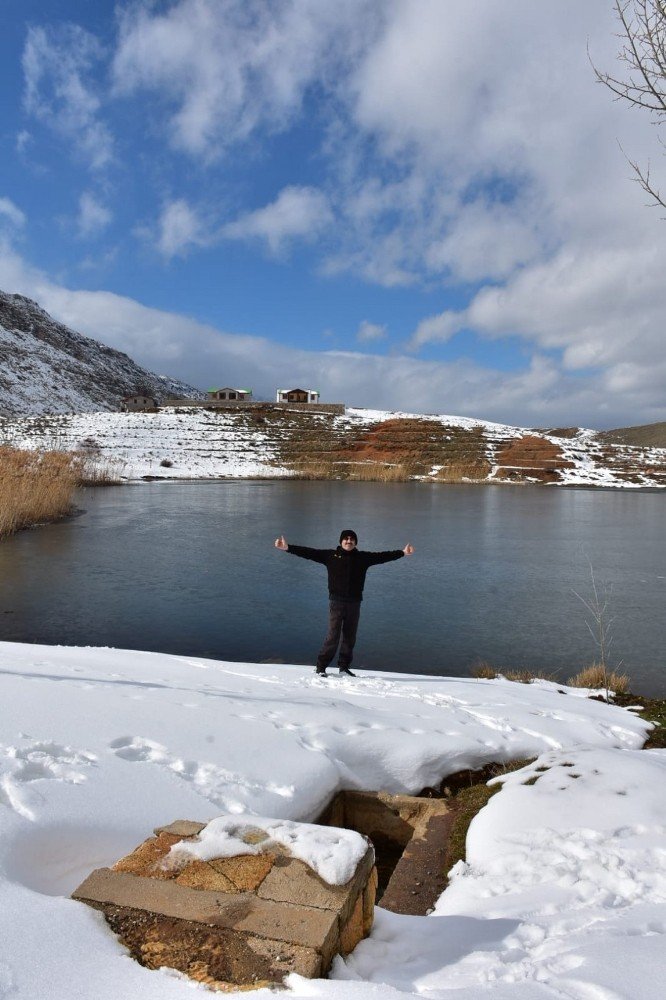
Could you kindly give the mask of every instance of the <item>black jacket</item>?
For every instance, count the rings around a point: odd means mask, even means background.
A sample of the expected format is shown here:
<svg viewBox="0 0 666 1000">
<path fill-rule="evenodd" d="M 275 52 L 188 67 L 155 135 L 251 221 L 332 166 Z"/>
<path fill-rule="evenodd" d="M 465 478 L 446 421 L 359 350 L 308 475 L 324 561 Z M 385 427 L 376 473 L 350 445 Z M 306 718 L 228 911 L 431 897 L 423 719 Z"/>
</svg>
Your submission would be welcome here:
<svg viewBox="0 0 666 1000">
<path fill-rule="evenodd" d="M 405 555 L 401 549 L 381 552 L 367 552 L 356 549 L 350 552 L 345 552 L 340 545 L 335 549 L 315 549 L 309 547 L 289 544 L 287 551 L 294 555 L 323 564 L 327 567 L 328 575 L 329 599 L 347 602 L 361 602 L 367 570 L 372 566 L 396 560 Z"/>
</svg>

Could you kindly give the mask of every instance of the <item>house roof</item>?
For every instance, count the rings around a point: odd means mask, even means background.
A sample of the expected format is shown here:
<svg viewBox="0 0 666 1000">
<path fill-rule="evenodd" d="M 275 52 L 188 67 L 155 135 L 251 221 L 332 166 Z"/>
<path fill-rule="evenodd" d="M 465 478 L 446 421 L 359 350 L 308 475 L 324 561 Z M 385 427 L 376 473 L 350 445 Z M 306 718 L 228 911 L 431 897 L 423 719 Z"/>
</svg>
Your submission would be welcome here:
<svg viewBox="0 0 666 1000">
<path fill-rule="evenodd" d="M 299 388 L 293 387 L 295 388 L 290 388 L 286 389 L 278 388 L 277 392 L 283 393 L 288 392 L 300 392 L 315 393 L 319 396 L 319 391 L 315 389 L 309 389 Z"/>
<path fill-rule="evenodd" d="M 237 392 L 251 393 L 253 389 L 249 388 L 245 388 L 231 387 L 225 386 L 227 387 L 217 387 L 211 388 L 206 391 L 210 392 L 231 391 Z"/>
</svg>

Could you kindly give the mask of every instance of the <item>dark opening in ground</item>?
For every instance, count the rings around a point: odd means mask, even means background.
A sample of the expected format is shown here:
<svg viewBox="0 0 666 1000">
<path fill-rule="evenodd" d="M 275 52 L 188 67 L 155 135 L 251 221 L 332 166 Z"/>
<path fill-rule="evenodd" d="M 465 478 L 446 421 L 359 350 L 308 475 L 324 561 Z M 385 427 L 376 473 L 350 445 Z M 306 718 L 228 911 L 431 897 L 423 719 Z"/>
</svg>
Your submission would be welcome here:
<svg viewBox="0 0 666 1000">
<path fill-rule="evenodd" d="M 379 880 L 377 902 L 384 908 L 395 912 L 422 915 L 428 912 L 446 885 L 445 859 L 452 815 L 446 802 L 441 798 L 396 795 L 380 792 L 345 791 L 337 794 L 318 819 L 317 823 L 355 830 L 367 836 L 374 845 Z"/>
</svg>

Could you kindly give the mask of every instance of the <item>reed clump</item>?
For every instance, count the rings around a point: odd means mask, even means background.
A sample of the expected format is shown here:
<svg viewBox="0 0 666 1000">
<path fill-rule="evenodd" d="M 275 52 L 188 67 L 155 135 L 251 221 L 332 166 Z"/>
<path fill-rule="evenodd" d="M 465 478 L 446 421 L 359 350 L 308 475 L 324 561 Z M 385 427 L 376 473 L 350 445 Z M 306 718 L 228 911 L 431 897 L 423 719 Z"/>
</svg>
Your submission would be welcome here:
<svg viewBox="0 0 666 1000">
<path fill-rule="evenodd" d="M 609 690 L 619 694 L 626 693 L 629 689 L 630 678 L 626 675 L 610 671 L 602 663 L 595 663 L 584 669 L 568 680 L 568 685 L 574 687 Z"/>
<path fill-rule="evenodd" d="M 57 520 L 72 511 L 74 491 L 79 483 L 79 473 L 76 457 L 63 451 L 28 451 L 6 446 L 0 446 L 0 538 L 33 524 Z"/>
<path fill-rule="evenodd" d="M 410 477 L 409 467 L 402 463 L 393 464 L 379 461 L 349 462 L 347 469 L 347 475 L 348 479 L 356 481 L 379 482 L 407 482 Z"/>
</svg>

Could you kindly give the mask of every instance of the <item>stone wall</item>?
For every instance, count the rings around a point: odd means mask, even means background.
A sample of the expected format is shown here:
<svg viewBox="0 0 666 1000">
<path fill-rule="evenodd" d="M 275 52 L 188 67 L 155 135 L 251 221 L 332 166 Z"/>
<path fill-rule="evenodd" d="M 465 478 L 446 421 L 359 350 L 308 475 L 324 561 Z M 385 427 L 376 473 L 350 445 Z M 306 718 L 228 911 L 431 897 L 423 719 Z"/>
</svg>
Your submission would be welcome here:
<svg viewBox="0 0 666 1000">
<path fill-rule="evenodd" d="M 203 407 L 213 409 L 249 409 L 264 410 L 268 409 L 285 410 L 296 410 L 334 414 L 345 414 L 345 403 L 310 403 L 246 401 L 175 399 L 167 399 L 162 402 L 162 407 Z"/>
</svg>

